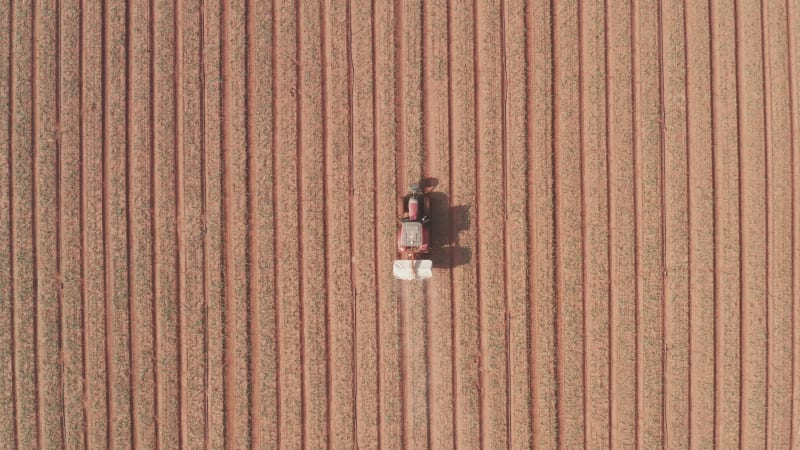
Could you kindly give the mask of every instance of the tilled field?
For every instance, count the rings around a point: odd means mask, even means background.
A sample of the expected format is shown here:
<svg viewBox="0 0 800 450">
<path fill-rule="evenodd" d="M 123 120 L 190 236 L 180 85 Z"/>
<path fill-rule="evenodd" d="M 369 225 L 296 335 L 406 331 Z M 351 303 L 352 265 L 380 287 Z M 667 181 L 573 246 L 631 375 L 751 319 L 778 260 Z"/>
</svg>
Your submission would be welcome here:
<svg viewBox="0 0 800 450">
<path fill-rule="evenodd" d="M 246 448 L 529 448 L 800 448 L 800 51 L 799 0 L 569 0 L 293 1 L 217 0 L 0 0 L 0 407 L 0 448 Z M 428 282 L 397 282 L 391 272 L 401 195 L 418 179 L 432 187 L 434 277 Z"/>
</svg>

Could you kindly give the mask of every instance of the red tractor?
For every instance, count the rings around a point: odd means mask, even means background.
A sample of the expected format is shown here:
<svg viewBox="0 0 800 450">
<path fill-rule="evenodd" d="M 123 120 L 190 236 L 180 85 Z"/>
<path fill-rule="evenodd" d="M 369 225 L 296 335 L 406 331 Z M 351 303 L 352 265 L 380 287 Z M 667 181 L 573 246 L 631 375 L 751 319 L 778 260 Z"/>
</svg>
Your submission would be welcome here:
<svg viewBox="0 0 800 450">
<path fill-rule="evenodd" d="M 421 189 L 419 183 L 410 183 L 409 188 L 409 194 L 403 198 L 403 214 L 400 219 L 400 228 L 397 233 L 398 259 L 394 261 L 393 270 L 395 278 L 405 280 L 427 279 L 432 277 L 432 261 L 424 258 L 430 251 L 430 200 L 426 192 Z"/>
</svg>

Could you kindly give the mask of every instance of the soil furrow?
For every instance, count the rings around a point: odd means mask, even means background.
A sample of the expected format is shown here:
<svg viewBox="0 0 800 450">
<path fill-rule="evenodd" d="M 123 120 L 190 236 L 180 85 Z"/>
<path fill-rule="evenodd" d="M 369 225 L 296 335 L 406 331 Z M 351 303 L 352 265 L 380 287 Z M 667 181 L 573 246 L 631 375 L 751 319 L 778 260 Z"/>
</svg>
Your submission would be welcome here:
<svg viewBox="0 0 800 450">
<path fill-rule="evenodd" d="M 32 6 L 32 22 L 30 39 L 32 51 L 31 60 L 32 69 L 31 78 L 31 127 L 32 131 L 31 142 L 31 230 L 32 234 L 30 266 L 33 280 L 31 300 L 39 300 L 39 287 L 37 281 L 37 260 L 39 256 L 37 250 L 37 243 L 39 236 L 37 231 L 38 221 L 37 212 L 39 205 L 37 194 L 39 187 L 37 180 L 38 171 L 38 144 L 40 129 L 40 119 L 38 109 L 39 104 L 37 97 L 39 93 L 37 86 L 40 76 L 38 72 L 39 42 L 37 38 L 37 28 L 41 27 L 36 2 Z M 35 397 L 35 414 L 36 442 L 37 448 L 41 446 L 42 438 L 42 401 L 38 394 L 40 384 L 38 346 L 40 335 L 38 330 L 39 324 L 39 312 L 38 301 L 33 305 L 32 322 L 32 353 L 33 367 L 32 376 L 33 384 L 36 390 Z"/>
<path fill-rule="evenodd" d="M 295 96 L 297 122 L 296 127 L 296 162 L 297 199 L 299 203 L 297 217 L 298 228 L 303 228 L 305 221 L 302 206 L 304 193 L 303 188 L 303 163 L 302 152 L 303 144 L 302 140 L 303 132 L 302 77 L 300 64 L 303 49 L 301 42 L 302 30 L 301 26 L 302 22 L 300 5 L 296 5 L 295 10 L 296 53 L 295 62 L 297 90 Z M 302 263 L 304 256 L 304 241 L 302 236 L 298 236 L 298 254 L 300 270 L 298 284 L 298 309 L 300 334 L 299 339 L 300 361 L 300 412 L 302 428 L 301 441 L 305 446 L 306 434 L 306 420 L 307 410 L 305 388 L 306 390 L 305 377 L 305 319 L 304 274 Z"/>
<path fill-rule="evenodd" d="M 330 367 L 330 433 L 328 445 L 338 447 L 353 447 L 355 440 L 353 358 L 354 326 L 352 314 L 355 288 L 352 284 L 352 279 L 350 218 L 352 214 L 348 195 L 352 194 L 353 175 L 350 169 L 350 129 L 348 75 L 350 57 L 347 46 L 347 11 L 345 2 L 331 1 L 325 4 L 324 49 L 327 72 L 324 80 L 325 100 L 326 204 L 330 206 L 326 218 L 327 277 Z"/>
<path fill-rule="evenodd" d="M 39 406 L 39 446 L 54 448 L 63 446 L 62 422 L 63 418 L 61 386 L 60 309 L 61 282 L 58 267 L 59 256 L 58 249 L 59 232 L 58 209 L 59 186 L 58 159 L 60 150 L 58 130 L 58 34 L 56 2 L 52 0 L 35 6 L 34 44 L 35 48 L 34 61 L 34 138 L 34 248 L 33 264 L 36 296 L 35 350 L 37 373 L 37 402 Z"/>
<path fill-rule="evenodd" d="M 800 223 L 800 175 L 800 85 L 798 85 L 798 76 L 800 76 L 800 57 L 798 57 L 798 40 L 800 40 L 800 30 L 797 26 L 800 22 L 800 8 L 795 3 L 787 1 L 787 18 L 786 25 L 788 32 L 789 91 L 790 103 L 791 126 L 792 170 L 792 231 L 792 305 L 792 362 L 793 372 L 791 393 L 792 401 L 792 406 L 790 438 L 790 446 L 800 445 L 800 401 L 796 395 L 800 390 L 800 348 L 800 332 L 796 332 L 798 310 L 800 310 L 800 258 L 800 237 L 797 230 Z"/>
<path fill-rule="evenodd" d="M 460 448 L 474 448 L 480 445 L 480 428 L 477 424 L 481 421 L 480 392 L 480 345 L 477 282 L 475 241 L 477 230 L 474 215 L 476 211 L 476 183 L 475 179 L 476 135 L 475 87 L 473 24 L 475 17 L 473 4 L 456 5 L 451 2 L 449 11 L 452 62 L 450 76 L 451 84 L 452 171 L 451 175 L 453 190 L 450 194 L 452 204 L 460 206 L 464 211 L 454 215 L 452 224 L 455 234 L 453 238 L 456 246 L 464 248 L 463 252 L 470 256 L 470 263 L 453 268 L 453 301 L 456 308 L 454 321 L 455 333 L 454 341 L 455 351 L 456 421 L 457 439 L 456 446 Z"/>
<path fill-rule="evenodd" d="M 692 214 L 690 197 L 691 193 L 691 163 L 689 159 L 687 122 L 686 65 L 687 58 L 685 24 L 683 2 L 677 1 L 661 7 L 661 106 L 663 122 L 661 133 L 663 158 L 662 163 L 663 188 L 660 208 L 664 218 L 662 235 L 664 252 L 663 274 L 663 334 L 662 351 L 664 378 L 663 399 L 664 403 L 663 432 L 663 443 L 668 447 L 680 447 L 685 448 L 689 446 L 690 421 L 689 415 L 690 405 L 690 307 L 693 300 L 691 271 L 693 263 L 691 252 L 693 241 L 691 235 L 696 219 Z"/>
<path fill-rule="evenodd" d="M 249 265 L 251 272 L 250 311 L 252 350 L 251 359 L 253 442 L 254 448 L 277 447 L 278 411 L 277 361 L 279 344 L 275 338 L 276 325 L 275 318 L 277 299 L 275 295 L 275 269 L 274 226 L 275 204 L 273 156 L 275 152 L 274 111 L 275 100 L 273 67 L 275 22 L 272 7 L 262 2 L 249 2 L 248 7 L 248 71 L 257 75 L 248 75 L 248 129 L 250 200 L 250 243 L 251 249 Z"/>
<path fill-rule="evenodd" d="M 304 431 L 306 445 L 310 447 L 324 447 L 328 437 L 329 410 L 328 405 L 327 364 L 326 269 L 325 216 L 326 211 L 325 196 L 324 138 L 323 131 L 324 113 L 323 106 L 321 12 L 321 5 L 310 2 L 300 6 L 298 23 L 300 54 L 299 96 L 300 120 L 302 124 L 299 149 L 301 149 L 301 186 L 302 242 L 303 250 L 302 267 L 303 331 L 303 366 L 305 418 Z"/>
<path fill-rule="evenodd" d="M 370 51 L 371 65 L 370 69 L 372 94 L 371 99 L 372 129 L 374 158 L 372 168 L 372 177 L 375 187 L 372 191 L 373 209 L 374 215 L 373 219 L 375 223 L 373 227 L 373 267 L 376 271 L 374 282 L 374 299 L 376 303 L 374 314 L 374 334 L 376 350 L 375 355 L 375 437 L 374 444 L 381 445 L 381 404 L 380 327 L 380 307 L 376 304 L 380 299 L 381 291 L 379 281 L 383 276 L 378 272 L 380 263 L 379 257 L 377 224 L 379 212 L 377 188 L 378 178 L 378 143 L 377 136 L 378 124 L 377 92 L 376 65 L 377 60 L 376 43 L 376 7 L 372 2 L 369 13 L 370 29 Z"/>
<path fill-rule="evenodd" d="M 423 3 L 423 20 L 423 126 L 425 166 L 423 183 L 430 188 L 431 212 L 431 259 L 433 263 L 435 280 L 427 282 L 425 294 L 427 301 L 427 332 L 429 339 L 427 345 L 429 382 L 428 386 L 430 446 L 434 448 L 451 448 L 455 442 L 453 406 L 453 352 L 454 344 L 452 338 L 452 267 L 457 264 L 451 229 L 451 213 L 456 207 L 450 202 L 450 153 L 451 143 L 449 137 L 450 124 L 448 94 L 449 84 L 448 50 L 450 43 L 448 35 L 448 2 L 444 0 Z"/>
<path fill-rule="evenodd" d="M 171 1 L 154 0 L 153 9 L 153 112 L 153 165 L 152 174 L 154 178 L 153 191 L 154 284 L 156 343 L 157 430 L 159 448 L 180 446 L 180 408 L 179 326 L 180 320 L 178 274 L 178 241 L 176 209 L 176 144 L 176 104 L 180 100 L 176 95 L 176 56 L 175 3 Z"/>
<path fill-rule="evenodd" d="M 104 183 L 106 258 L 107 270 L 106 274 L 107 314 L 106 332 L 108 337 L 107 348 L 109 387 L 109 417 L 110 425 L 109 446 L 132 446 L 130 351 L 131 349 L 128 256 L 128 220 L 127 213 L 128 147 L 127 124 L 128 84 L 127 70 L 128 66 L 127 39 L 128 39 L 127 6 L 124 2 L 116 1 L 105 4 L 104 37 L 104 98 L 104 113 L 105 123 L 104 150 L 105 164 Z"/>
<path fill-rule="evenodd" d="M 11 182 L 13 174 L 12 155 L 13 117 L 12 113 L 13 89 L 11 82 L 13 75 L 13 64 L 10 58 L 13 52 L 12 6 L 10 0 L 2 2 L 0 9 L 0 23 L 4 25 L 0 33 L 0 91 L 4 96 L 0 109 L 0 156 L 6 163 L 4 168 L 0 170 L 0 243 L 0 297 L 10 299 L 0 304 L 0 409 L 9 412 L 0 419 L 0 441 L 6 442 L 13 446 L 16 445 L 16 399 L 14 359 L 15 353 L 14 344 L 13 273 L 12 267 L 14 242 L 12 236 L 12 189 Z"/>
<path fill-rule="evenodd" d="M 249 331 L 250 274 L 248 256 L 249 236 L 248 185 L 248 172 L 247 157 L 249 149 L 246 122 L 248 112 L 246 108 L 247 90 L 247 38 L 245 26 L 247 17 L 247 8 L 243 1 L 225 2 L 223 31 L 224 109 L 224 150 L 224 236 L 225 254 L 225 338 L 227 436 L 230 446 L 245 447 L 251 445 L 252 418 L 250 414 L 250 344 Z"/>
<path fill-rule="evenodd" d="M 527 40 L 531 33 L 526 21 L 529 8 L 524 1 L 507 1 L 504 6 L 505 59 L 504 63 L 506 89 L 504 102 L 506 161 L 505 199 L 506 203 L 506 237 L 505 244 L 508 335 L 507 347 L 508 369 L 509 447 L 530 446 L 532 442 L 532 420 L 530 413 L 532 398 L 529 356 L 531 352 L 530 327 L 531 298 L 532 292 L 528 276 L 528 268 L 532 257 L 527 251 L 527 235 L 531 231 L 528 206 L 528 178 L 531 172 L 528 147 L 531 143 L 527 126 L 531 119 L 527 113 L 527 103 L 531 100 L 527 87 L 528 77 L 532 71 L 528 67 Z"/>
<path fill-rule="evenodd" d="M 296 75 L 297 91 L 295 96 L 297 124 L 296 135 L 297 142 L 296 155 L 296 178 L 298 186 L 297 196 L 299 202 L 297 223 L 299 228 L 304 226 L 304 218 L 302 206 L 304 193 L 303 188 L 303 166 L 302 150 L 303 120 L 302 87 L 301 60 L 303 51 L 301 42 L 302 28 L 301 8 L 298 4 L 295 9 L 296 53 Z M 298 255 L 300 262 L 298 301 L 298 308 L 300 335 L 299 339 L 300 357 L 300 395 L 301 399 L 300 410 L 302 427 L 301 439 L 304 445 L 306 438 L 306 421 L 307 411 L 306 398 L 305 357 L 306 353 L 305 346 L 305 319 L 304 274 L 302 263 L 304 256 L 304 242 L 303 237 L 299 235 L 298 246 Z"/>
<path fill-rule="evenodd" d="M 608 60 L 609 76 L 615 81 L 608 85 L 609 196 L 610 260 L 610 349 L 611 371 L 610 383 L 611 407 L 611 447 L 636 445 L 637 392 L 636 353 L 636 294 L 635 249 L 636 239 L 634 194 L 633 123 L 632 95 L 634 87 L 632 83 L 632 26 L 630 13 L 632 6 L 628 0 L 609 0 L 607 16 L 608 36 Z"/>
<path fill-rule="evenodd" d="M 376 181 L 377 190 L 376 207 L 377 246 L 378 322 L 377 338 L 379 351 L 378 360 L 379 443 L 381 448 L 399 448 L 402 438 L 402 378 L 399 354 L 400 350 L 398 284 L 393 278 L 391 272 L 391 262 L 396 256 L 397 198 L 397 164 L 394 156 L 398 145 L 397 136 L 396 85 L 395 12 L 394 7 L 383 2 L 376 2 L 374 14 L 375 65 Z"/>
<path fill-rule="evenodd" d="M 327 279 L 328 267 L 328 234 L 327 211 L 328 184 L 323 180 L 322 185 L 323 202 L 323 244 L 325 251 L 325 271 L 326 275 L 325 284 L 326 295 L 324 303 L 325 307 L 324 313 L 325 321 L 325 351 L 326 411 L 325 423 L 326 443 L 331 440 L 331 379 L 332 355 L 330 315 L 330 304 Z M 327 31 L 326 3 L 322 2 L 319 6 L 320 45 L 321 75 L 320 84 L 322 116 L 321 120 L 322 136 L 322 172 L 323 177 L 327 175 L 327 162 L 328 158 L 327 145 L 328 139 L 327 135 L 328 123 L 325 119 L 327 112 L 327 77 L 328 73 L 327 62 Z"/>
<path fill-rule="evenodd" d="M 356 298 L 355 310 L 356 398 L 355 412 L 358 448 L 376 444 L 378 436 L 377 358 L 376 321 L 377 317 L 376 288 L 376 257 L 374 245 L 368 245 L 376 236 L 376 212 L 375 195 L 377 187 L 373 168 L 376 162 L 374 102 L 374 57 L 372 39 L 373 27 L 371 2 L 362 0 L 351 4 L 349 23 L 352 34 L 350 42 L 352 67 L 351 80 L 351 124 L 353 149 L 352 174 L 352 208 L 362 210 L 357 214 L 351 214 L 353 264 Z"/>
<path fill-rule="evenodd" d="M 762 4 L 765 36 L 765 59 L 767 162 L 768 244 L 768 304 L 767 329 L 769 345 L 767 351 L 768 389 L 767 406 L 768 410 L 766 446 L 772 448 L 791 448 L 792 343 L 792 214 L 792 127 L 788 29 L 784 26 L 787 19 L 786 3 L 782 1 L 767 1 Z"/>
<path fill-rule="evenodd" d="M 528 211 L 531 230 L 528 239 L 528 247 L 531 252 L 529 267 L 531 291 L 535 293 L 531 303 L 531 381 L 533 392 L 532 407 L 534 447 L 557 447 L 558 434 L 555 329 L 555 300 L 556 290 L 555 275 L 554 196 L 553 161 L 551 143 L 553 136 L 553 101 L 552 44 L 552 2 L 540 0 L 533 3 L 528 13 L 531 33 L 527 39 L 529 60 L 532 69 L 528 76 L 529 91 L 535 100 L 528 103 L 529 120 L 528 125 L 530 139 L 529 152 L 529 177 L 528 196 Z"/>
<path fill-rule="evenodd" d="M 486 424 L 486 415 L 484 411 L 484 396 L 483 391 L 485 384 L 484 366 L 483 323 L 482 304 L 481 300 L 480 228 L 480 212 L 481 181 L 479 177 L 481 154 L 481 117 L 479 84 L 481 68 L 479 53 L 480 42 L 479 37 L 479 0 L 472 0 L 472 60 L 473 100 L 472 111 L 474 115 L 474 160 L 472 174 L 474 182 L 474 243 L 476 259 L 474 263 L 475 269 L 475 281 L 477 324 L 477 350 L 478 390 L 477 394 L 479 419 L 478 426 L 478 445 L 483 448 Z"/>
<path fill-rule="evenodd" d="M 583 275 L 584 270 L 582 229 L 584 212 L 581 205 L 581 199 L 583 194 L 580 132 L 581 128 L 580 111 L 579 6 L 577 2 L 562 2 L 554 5 L 553 18 L 554 34 L 553 93 L 555 106 L 553 112 L 554 184 L 556 259 L 556 328 L 559 431 L 559 445 L 574 448 L 584 444 L 584 428 L 583 413 L 584 407 L 583 356 L 583 300 L 584 296 Z"/>
<path fill-rule="evenodd" d="M 204 117 L 202 75 L 202 19 L 201 2 L 194 0 L 180 2 L 179 44 L 181 50 L 177 53 L 180 75 L 178 88 L 181 92 L 178 115 L 181 145 L 176 149 L 179 158 L 178 185 L 178 220 L 184 229 L 179 242 L 180 265 L 179 272 L 182 276 L 179 290 L 182 294 L 181 308 L 180 367 L 181 381 L 181 444 L 191 447 L 199 447 L 205 444 L 205 430 L 208 420 L 205 409 L 206 390 L 204 377 L 207 367 L 204 341 L 208 324 L 205 316 L 206 300 L 204 265 L 205 261 L 204 224 L 206 210 L 203 183 L 205 156 L 203 121 Z"/>
<path fill-rule="evenodd" d="M 169 408 L 177 413 L 175 418 L 171 420 L 169 434 L 177 437 L 177 442 L 167 443 L 179 447 L 183 446 L 182 420 L 184 413 L 182 409 L 184 403 L 183 378 L 183 349 L 184 327 L 183 306 L 186 302 L 185 293 L 185 250 L 182 246 L 185 232 L 182 212 L 184 199 L 182 190 L 184 169 L 182 150 L 184 146 L 183 125 L 182 117 L 184 113 L 183 102 L 182 69 L 181 60 L 183 51 L 181 27 L 182 19 L 182 2 L 173 2 L 172 25 L 174 29 L 173 39 L 172 68 L 173 101 L 172 116 L 173 131 L 172 174 L 172 188 L 170 193 L 173 197 L 173 227 L 171 231 L 174 237 L 173 248 L 174 279 L 173 283 L 177 299 L 173 299 L 176 318 L 174 326 L 174 342 L 171 349 L 174 356 L 171 369 L 175 372 L 175 383 L 177 392 L 173 392 L 173 401 Z"/>
<path fill-rule="evenodd" d="M 172 182 L 168 197 L 172 196 L 172 221 L 167 221 L 171 227 L 166 234 L 174 238 L 170 248 L 173 267 L 168 277 L 175 292 L 172 297 L 174 311 L 172 315 L 175 319 L 172 324 L 173 328 L 170 345 L 174 360 L 166 364 L 174 375 L 174 380 L 166 388 L 172 390 L 168 405 L 164 406 L 173 417 L 167 419 L 169 429 L 165 434 L 174 439 L 166 446 L 183 447 L 182 419 L 183 391 L 182 355 L 183 323 L 183 306 L 186 302 L 184 295 L 185 251 L 182 247 L 184 230 L 181 211 L 183 204 L 182 188 L 184 171 L 182 153 L 183 145 L 183 124 L 179 117 L 183 118 L 183 92 L 181 78 L 182 34 L 179 25 L 182 21 L 182 3 L 175 1 L 172 6 L 173 45 L 172 60 L 172 73 L 173 105 L 171 109 L 172 115 L 172 176 L 167 178 Z M 165 217 L 170 218 L 168 211 Z M 169 304 L 166 309 L 170 309 Z"/>
<path fill-rule="evenodd" d="M 84 163 L 82 190 L 83 227 L 81 241 L 83 257 L 84 341 L 86 392 L 87 447 L 108 447 L 109 414 L 107 397 L 108 369 L 105 349 L 107 345 L 105 292 L 106 268 L 104 255 L 105 235 L 103 178 L 104 180 L 104 105 L 103 88 L 104 82 L 103 69 L 103 9 L 101 4 L 84 4 L 82 20 L 81 91 L 83 125 L 82 123 L 81 158 Z"/>
<path fill-rule="evenodd" d="M 479 271 L 479 302 L 481 349 L 482 443 L 507 447 L 508 429 L 507 404 L 507 379 L 506 328 L 508 324 L 506 313 L 505 295 L 504 226 L 506 216 L 504 180 L 503 100 L 502 55 L 500 49 L 503 44 L 501 22 L 502 18 L 499 3 L 478 1 L 475 13 L 478 31 L 475 37 L 476 53 L 479 63 L 476 82 L 478 137 L 476 150 L 479 154 L 476 164 L 477 170 L 476 224 L 479 231 L 476 251 L 480 258 Z"/>
<path fill-rule="evenodd" d="M 11 177 L 11 239 L 12 249 L 10 266 L 12 273 L 13 317 L 14 379 L 15 399 L 17 403 L 16 414 L 16 446 L 32 448 L 37 445 L 37 402 L 35 374 L 34 338 L 35 303 L 31 300 L 35 297 L 33 257 L 33 177 L 32 78 L 33 62 L 32 29 L 33 13 L 31 4 L 14 3 L 13 7 L 11 32 L 13 41 L 10 60 L 14 63 L 11 85 Z"/>
<path fill-rule="evenodd" d="M 764 66 L 762 40 L 762 23 L 760 3 L 748 1 L 737 4 L 738 84 L 738 110 L 740 137 L 740 198 L 742 249 L 741 261 L 742 280 L 741 378 L 741 445 L 745 447 L 766 445 L 767 337 L 767 319 L 769 288 L 767 283 L 769 258 L 767 251 L 767 237 L 769 233 L 766 178 L 767 172 L 767 159 L 765 119 Z"/>
<path fill-rule="evenodd" d="M 505 416 L 505 441 L 507 446 L 511 446 L 511 407 L 510 386 L 511 382 L 510 329 L 509 279 L 510 275 L 508 268 L 508 217 L 509 205 L 508 196 L 509 192 L 508 179 L 508 145 L 507 136 L 508 132 L 507 105 L 508 76 L 507 71 L 506 13 L 506 6 L 505 1 L 501 0 L 499 6 L 500 62 L 500 77 L 501 81 L 500 98 L 500 104 L 502 153 L 501 157 L 502 165 L 502 179 L 501 184 L 503 188 L 502 198 L 504 218 L 502 235 L 503 289 L 503 314 L 505 323 L 503 328 L 503 352 L 505 359 L 505 365 L 504 369 L 505 381 L 503 388 L 505 396 L 504 410 Z"/>
<path fill-rule="evenodd" d="M 715 352 L 717 356 L 715 367 L 715 402 L 716 406 L 714 444 L 722 448 L 739 447 L 739 404 L 738 395 L 741 383 L 740 364 L 740 294 L 741 290 L 740 263 L 741 247 L 739 239 L 740 232 L 738 146 L 736 57 L 735 48 L 735 19 L 732 2 L 721 0 L 713 0 L 710 10 L 711 35 L 712 111 L 712 137 L 715 154 L 714 178 L 715 236 L 716 279 L 715 288 Z"/>
<path fill-rule="evenodd" d="M 609 271 L 608 184 L 609 180 L 607 134 L 606 126 L 607 114 L 605 107 L 607 96 L 606 84 L 602 74 L 606 67 L 605 43 L 607 35 L 604 20 L 604 3 L 600 1 L 581 3 L 580 8 L 580 36 L 581 118 L 581 146 L 582 150 L 584 230 L 583 240 L 584 278 L 584 374 L 585 406 L 583 411 L 585 423 L 585 446 L 600 448 L 610 447 L 609 360 Z"/>
<path fill-rule="evenodd" d="M 447 101 L 448 121 L 447 125 L 448 133 L 448 165 L 447 169 L 448 177 L 447 191 L 452 204 L 453 182 L 453 162 L 454 132 L 451 123 L 453 115 L 453 97 L 452 93 L 453 75 L 453 51 L 452 14 L 450 14 L 450 1 L 448 1 L 445 13 L 447 17 L 447 38 L 448 42 L 447 51 Z M 454 273 L 451 266 L 449 277 L 451 291 L 450 296 L 450 321 L 451 327 L 450 331 L 451 353 L 452 399 L 453 444 L 458 443 L 458 429 L 456 405 L 458 405 L 458 391 L 456 381 L 457 363 L 456 350 L 457 346 L 456 335 L 456 320 L 455 297 L 453 292 L 454 280 Z M 456 236 L 455 219 L 456 215 L 455 210 L 451 209 L 448 217 L 449 225 L 447 230 L 450 234 L 449 239 L 453 248 L 449 255 L 450 261 L 454 262 L 457 253 L 455 249 L 457 240 Z"/>
<path fill-rule="evenodd" d="M 689 317 L 689 442 L 691 448 L 706 448 L 714 446 L 714 426 L 716 414 L 715 381 L 716 358 L 714 345 L 716 338 L 715 326 L 716 266 L 714 232 L 716 226 L 714 172 L 716 158 L 714 153 L 711 78 L 710 3 L 684 2 L 684 32 L 686 39 L 687 141 L 688 158 L 689 192 L 689 257 L 692 262 L 689 268 L 690 292 Z"/>
<path fill-rule="evenodd" d="M 634 183 L 636 243 L 636 325 L 637 347 L 636 357 L 637 379 L 637 444 L 646 448 L 662 446 L 665 441 L 665 393 L 666 383 L 664 341 L 664 300 L 666 288 L 664 275 L 666 245 L 662 221 L 671 220 L 664 208 L 665 200 L 666 172 L 674 169 L 683 175 L 673 182 L 686 182 L 685 170 L 675 166 L 675 157 L 668 160 L 674 164 L 668 165 L 662 125 L 664 120 L 663 75 L 661 20 L 660 7 L 656 2 L 641 1 L 633 3 L 633 68 L 633 95 Z M 685 266 L 678 263 L 675 278 L 685 280 Z M 675 224 L 685 219 L 685 207 L 675 213 Z M 685 231 L 679 229 L 676 238 L 685 240 Z"/>
<path fill-rule="evenodd" d="M 206 386 L 205 411 L 207 419 L 205 438 L 207 447 L 219 448 L 225 445 L 225 428 L 226 404 L 224 396 L 225 317 L 223 237 L 224 230 L 222 197 L 223 193 L 223 146 L 222 119 L 223 105 L 222 100 L 223 88 L 221 75 L 222 65 L 221 45 L 222 41 L 222 24 L 221 3 L 208 2 L 202 10 L 203 35 L 201 52 L 202 62 L 202 90 L 204 169 L 202 185 L 204 200 L 204 282 L 206 318 L 205 345 L 207 369 L 205 382 Z"/>
<path fill-rule="evenodd" d="M 300 348 L 303 331 L 300 327 L 300 280 L 299 239 L 300 228 L 298 212 L 300 201 L 298 187 L 298 150 L 297 71 L 295 65 L 297 58 L 297 13 L 292 5 L 276 5 L 275 17 L 276 23 L 275 34 L 276 56 L 275 76 L 276 114 L 276 162 L 275 173 L 276 179 L 275 208 L 277 217 L 275 251 L 278 258 L 277 267 L 276 298 L 280 299 L 278 305 L 278 330 L 279 359 L 278 368 L 280 415 L 279 435 L 281 445 L 296 446 L 302 442 L 303 434 L 303 387 L 299 375 L 303 369 Z"/>
<path fill-rule="evenodd" d="M 132 367 L 134 439 L 137 445 L 155 446 L 157 436 L 156 429 L 156 398 L 155 345 L 156 331 L 153 319 L 154 304 L 153 291 L 153 248 L 154 242 L 152 232 L 153 216 L 152 167 L 152 103 L 151 60 L 152 2 L 141 1 L 132 5 L 130 46 L 131 50 L 131 87 L 132 97 L 129 126 L 131 171 L 137 175 L 130 178 L 131 252 L 130 256 L 132 320 Z"/>
<path fill-rule="evenodd" d="M 394 44 L 396 52 L 395 59 L 395 92 L 397 128 L 395 130 L 397 142 L 394 157 L 396 161 L 395 185 L 398 191 L 396 195 L 396 216 L 401 216 L 404 211 L 402 193 L 407 185 L 406 178 L 407 169 L 405 135 L 405 99 L 403 87 L 405 80 L 404 70 L 405 66 L 404 58 L 405 54 L 404 24 L 403 19 L 405 14 L 402 3 L 395 3 L 394 8 Z M 407 365 L 408 342 L 406 330 L 408 320 L 409 286 L 404 283 L 400 283 L 397 293 L 398 316 L 399 362 L 401 371 L 400 392 L 401 400 L 402 440 L 399 444 L 404 448 L 408 445 L 409 402 L 408 398 L 409 370 Z"/>
</svg>

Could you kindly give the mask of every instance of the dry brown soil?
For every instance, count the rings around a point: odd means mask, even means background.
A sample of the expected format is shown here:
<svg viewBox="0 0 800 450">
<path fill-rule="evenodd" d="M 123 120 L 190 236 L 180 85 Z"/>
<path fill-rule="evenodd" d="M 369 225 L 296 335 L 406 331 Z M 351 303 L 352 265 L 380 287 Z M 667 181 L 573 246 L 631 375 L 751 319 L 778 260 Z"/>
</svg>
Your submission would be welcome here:
<svg viewBox="0 0 800 450">
<path fill-rule="evenodd" d="M 201 448 L 529 448 L 800 448 L 800 15 L 800 0 L 549 0 L 403 1 L 107 0 L 0 1 L 0 448 Z M 391 276 L 399 197 L 418 179 L 432 189 L 434 277 L 426 283 L 400 283 Z"/>
</svg>

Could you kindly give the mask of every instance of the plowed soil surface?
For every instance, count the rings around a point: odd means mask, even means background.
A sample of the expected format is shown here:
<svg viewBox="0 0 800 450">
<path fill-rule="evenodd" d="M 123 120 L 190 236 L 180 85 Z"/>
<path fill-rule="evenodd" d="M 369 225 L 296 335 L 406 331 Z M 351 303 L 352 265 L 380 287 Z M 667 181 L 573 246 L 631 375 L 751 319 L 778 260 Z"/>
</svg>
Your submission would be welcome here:
<svg viewBox="0 0 800 450">
<path fill-rule="evenodd" d="M 800 448 L 800 0 L 490 0 L 326 1 L 187 0 L 0 0 L 0 448 L 181 448 Z M 433 279 L 399 283 L 391 274 L 399 209 L 408 183 L 421 180 L 431 192 Z"/>
</svg>

